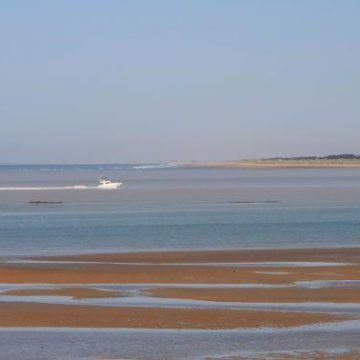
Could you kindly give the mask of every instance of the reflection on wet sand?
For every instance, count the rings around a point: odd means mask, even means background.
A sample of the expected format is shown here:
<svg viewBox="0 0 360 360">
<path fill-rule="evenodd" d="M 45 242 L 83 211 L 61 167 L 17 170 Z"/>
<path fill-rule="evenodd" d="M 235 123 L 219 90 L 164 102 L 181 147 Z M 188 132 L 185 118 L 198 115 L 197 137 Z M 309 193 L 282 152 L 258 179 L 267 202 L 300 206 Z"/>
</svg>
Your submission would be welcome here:
<svg viewBox="0 0 360 360">
<path fill-rule="evenodd" d="M 351 323 L 352 328 L 347 330 L 351 336 L 360 332 L 360 248 L 345 249 L 332 249 L 266 250 L 107 254 L 15 259 L 2 259 L 0 267 L 0 326 L 4 328 L 27 327 L 50 327 L 55 329 L 61 327 L 126 329 L 130 328 L 165 329 L 177 329 L 211 330 L 208 334 L 215 334 L 216 329 L 237 329 L 243 331 L 255 331 L 254 339 L 260 342 L 264 329 L 282 329 L 282 341 L 276 348 L 268 347 L 265 354 L 242 354 L 240 345 L 227 347 L 233 349 L 233 353 L 222 352 L 230 359 L 270 359 L 274 358 L 315 359 L 328 355 L 324 352 L 315 353 L 301 340 L 294 345 L 294 334 L 298 332 L 299 339 L 305 339 L 311 332 L 318 331 L 328 349 L 334 349 L 334 339 L 324 335 L 331 323 L 346 326 Z M 348 343 L 338 336 L 335 343 L 337 348 L 342 345 L 346 351 L 341 352 L 345 359 L 356 356 L 358 349 L 355 341 Z M 206 356 L 213 359 L 214 351 Z M 335 360 L 338 354 L 331 354 Z"/>
<path fill-rule="evenodd" d="M 1 292 L 0 295 L 25 296 L 67 296 L 71 297 L 75 299 L 100 298 L 116 297 L 120 295 L 114 291 L 96 289 L 90 288 L 79 288 L 73 287 L 71 288 L 53 288 L 43 289 L 39 288 L 29 289 L 14 289 Z"/>
</svg>

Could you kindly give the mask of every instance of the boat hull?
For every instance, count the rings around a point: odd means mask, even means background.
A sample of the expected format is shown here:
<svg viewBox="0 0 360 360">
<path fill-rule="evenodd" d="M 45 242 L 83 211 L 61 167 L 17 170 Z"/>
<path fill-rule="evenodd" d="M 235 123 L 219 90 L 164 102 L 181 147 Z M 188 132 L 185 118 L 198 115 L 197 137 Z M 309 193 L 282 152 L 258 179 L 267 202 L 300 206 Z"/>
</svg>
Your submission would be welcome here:
<svg viewBox="0 0 360 360">
<path fill-rule="evenodd" d="M 108 190 L 112 190 L 119 189 L 122 184 L 123 183 L 115 182 L 111 182 L 113 183 L 106 184 L 102 184 L 98 185 L 98 188 L 101 189 Z"/>
</svg>

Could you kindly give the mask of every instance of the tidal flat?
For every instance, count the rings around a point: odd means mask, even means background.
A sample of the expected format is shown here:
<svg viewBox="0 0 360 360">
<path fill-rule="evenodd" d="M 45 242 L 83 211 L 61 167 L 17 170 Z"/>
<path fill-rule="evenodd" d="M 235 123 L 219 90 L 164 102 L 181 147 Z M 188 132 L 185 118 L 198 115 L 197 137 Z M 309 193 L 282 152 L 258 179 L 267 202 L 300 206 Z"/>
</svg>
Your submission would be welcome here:
<svg viewBox="0 0 360 360">
<path fill-rule="evenodd" d="M 0 325 L 2 334 L 16 330 L 37 329 L 39 335 L 43 328 L 58 330 L 74 329 L 79 336 L 86 336 L 85 328 L 95 331 L 103 329 L 129 331 L 134 329 L 156 336 L 152 331 L 167 331 L 166 336 L 181 336 L 173 331 L 193 331 L 200 336 L 233 338 L 234 343 L 225 351 L 217 353 L 210 347 L 204 352 L 211 358 L 256 359 L 276 357 L 278 353 L 285 358 L 319 358 L 321 349 L 304 341 L 313 332 L 317 332 L 319 343 L 336 352 L 331 354 L 332 358 L 355 359 L 360 349 L 355 341 L 350 341 L 360 330 L 360 248 L 302 249 L 215 251 L 148 252 L 109 254 L 87 254 L 60 256 L 4 258 L 0 267 Z M 258 343 L 265 334 L 270 337 L 278 331 L 292 342 L 297 333 L 297 344 L 291 350 L 298 353 L 288 353 L 291 343 L 280 341 L 277 347 L 272 344 L 264 348 L 265 354 L 255 352 L 260 350 Z M 242 338 L 251 332 L 255 334 L 253 352 L 243 353 Z M 337 331 L 343 326 L 347 327 L 348 338 L 328 336 L 329 331 Z M 188 342 L 183 358 L 194 358 L 193 350 Z M 179 354 L 169 355 L 165 346 L 158 350 L 167 358 L 179 358 Z M 107 356 L 115 358 L 119 354 L 113 346 Z M 87 358 L 102 357 L 95 350 Z M 153 358 L 151 354 L 145 351 L 145 358 Z"/>
</svg>

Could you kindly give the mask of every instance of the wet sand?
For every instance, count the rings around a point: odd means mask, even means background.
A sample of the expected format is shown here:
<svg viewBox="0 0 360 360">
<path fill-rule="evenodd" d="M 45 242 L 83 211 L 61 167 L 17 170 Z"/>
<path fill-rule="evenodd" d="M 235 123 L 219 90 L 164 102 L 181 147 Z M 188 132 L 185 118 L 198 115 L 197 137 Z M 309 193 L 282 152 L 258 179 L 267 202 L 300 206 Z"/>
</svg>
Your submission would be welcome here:
<svg viewBox="0 0 360 360">
<path fill-rule="evenodd" d="M 264 302 L 287 303 L 316 302 L 343 303 L 360 303 L 360 287 L 350 288 L 327 287 L 329 288 L 310 289 L 306 288 L 290 288 L 270 289 L 264 288 L 246 289 L 206 289 L 172 288 L 158 288 L 145 291 L 153 296 L 171 298 L 201 300 L 229 302 L 251 302 L 260 303 Z"/>
<path fill-rule="evenodd" d="M 0 270 L 0 283 L 29 283 L 76 284 L 112 283 L 116 284 L 121 283 L 125 284 L 140 283 L 185 283 L 194 284 L 198 283 L 219 284 L 241 284 L 245 283 L 264 284 L 290 284 L 297 281 L 318 280 L 360 280 L 360 266 L 339 266 L 299 268 L 275 267 L 252 267 L 248 268 L 237 266 L 229 267 L 209 266 L 205 267 L 189 266 L 165 266 L 157 265 L 151 266 L 129 265 L 95 265 L 54 264 L 33 266 L 13 265 L 1 265 Z M 271 274 L 275 271 L 286 274 Z"/>
<path fill-rule="evenodd" d="M 360 247 L 352 248 L 315 248 L 293 249 L 256 249 L 234 250 L 193 251 L 146 252 L 126 253 L 85 254 L 80 255 L 68 256 L 28 257 L 29 259 L 42 260 L 72 261 L 113 262 L 120 262 L 167 263 L 171 262 L 178 263 L 185 262 L 183 263 L 234 262 L 253 262 L 302 261 L 353 262 L 360 263 Z"/>
<path fill-rule="evenodd" d="M 0 295 L 31 296 L 68 296 L 72 297 L 76 299 L 99 298 L 103 298 L 116 297 L 120 295 L 114 291 L 103 290 L 88 288 L 76 288 L 42 289 L 38 289 L 19 289 L 4 291 Z"/>
<path fill-rule="evenodd" d="M 360 248 L 334 248 L 332 249 L 300 249 L 215 251 L 193 252 L 158 252 L 115 254 L 91 254 L 87 255 L 27 258 L 27 260 L 42 261 L 48 261 L 48 263 L 20 263 L 0 263 L 0 283 L 49 283 L 58 284 L 121 283 L 125 284 L 134 283 L 179 283 L 240 284 L 244 283 L 265 284 L 290 284 L 297 281 L 318 280 L 360 280 Z M 329 263 L 329 266 L 300 266 L 303 261 Z M 283 266 L 280 262 L 299 262 L 299 266 Z M 344 263 L 349 265 L 334 266 L 334 262 Z M 244 264 L 235 264 L 253 262 L 251 266 Z M 267 265 L 268 262 L 275 262 L 271 265 Z"/>
<path fill-rule="evenodd" d="M 316 288 L 307 288 L 295 283 L 299 281 L 328 280 L 360 280 L 360 248 L 336 248 L 332 249 L 296 249 L 262 250 L 157 252 L 116 254 L 94 254 L 67 256 L 27 258 L 1 262 L 0 267 L 0 284 L 34 284 L 33 288 L 23 289 L 6 289 L 0 295 L 33 296 L 69 296 L 75 298 L 98 298 L 123 295 L 119 293 L 91 288 L 90 284 L 149 284 L 148 294 L 159 297 L 182 299 L 254 303 L 299 303 L 306 302 L 329 303 L 360 303 L 360 291 L 358 286 L 320 286 Z M 122 306 L 66 305 L 29 302 L 0 302 L 0 326 L 64 326 L 87 327 L 122 327 L 216 329 L 229 329 L 245 327 L 273 326 L 282 327 L 336 321 L 343 319 L 352 314 L 337 315 L 324 312 L 320 313 L 295 311 L 265 311 L 206 308 L 166 308 L 142 307 L 135 304 L 131 307 Z M 196 284 L 258 284 L 260 288 L 196 288 Z M 73 285 L 60 289 L 37 289 L 36 284 Z M 163 288 L 161 284 L 192 284 L 193 288 Z M 266 288 L 261 285 L 288 285 L 284 288 Z M 281 262 L 295 262 L 284 267 Z M 157 288 L 150 284 L 159 284 Z"/>
<path fill-rule="evenodd" d="M 152 266 L 128 265 L 94 265 L 54 264 L 33 266 L 32 265 L 1 265 L 0 270 L 0 283 L 39 283 L 68 284 L 119 283 L 127 284 L 138 283 L 181 283 L 238 284 L 247 283 L 264 284 L 290 284 L 296 281 L 319 280 L 360 280 L 360 266 L 339 266 L 299 268 L 275 267 L 253 267 L 249 268 L 237 266 L 229 267 L 222 267 L 172 266 L 166 266 L 156 265 Z M 275 272 L 285 272 L 285 274 L 271 274 Z"/>
<path fill-rule="evenodd" d="M 265 311 L 237 310 L 209 309 L 186 309 L 126 307 L 112 307 L 90 306 L 23 303 L 17 303 L 1 302 L 0 307 L 0 327 L 92 327 L 152 328 L 191 329 L 230 329 L 254 327 L 283 327 L 340 321 L 353 318 L 346 315 L 337 315 L 310 313 L 303 313 L 299 317 L 299 313 L 293 312 Z"/>
</svg>

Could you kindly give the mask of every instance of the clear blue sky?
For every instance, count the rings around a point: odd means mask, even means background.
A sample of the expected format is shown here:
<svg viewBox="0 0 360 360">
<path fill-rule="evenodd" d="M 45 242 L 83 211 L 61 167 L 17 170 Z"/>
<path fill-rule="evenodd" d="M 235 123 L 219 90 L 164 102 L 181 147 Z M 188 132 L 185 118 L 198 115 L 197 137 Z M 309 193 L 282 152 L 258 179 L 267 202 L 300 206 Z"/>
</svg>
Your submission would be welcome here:
<svg viewBox="0 0 360 360">
<path fill-rule="evenodd" d="M 164 161 L 176 159 L 231 159 L 283 155 L 287 156 L 347 152 L 360 153 L 360 0 L 184 0 L 172 1 L 142 0 L 63 0 L 59 1 L 37 0 L 1 0 L 0 9 L 0 162 L 95 162 Z"/>
</svg>

